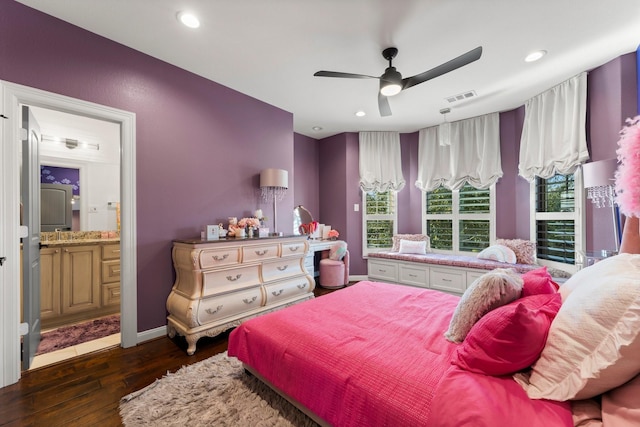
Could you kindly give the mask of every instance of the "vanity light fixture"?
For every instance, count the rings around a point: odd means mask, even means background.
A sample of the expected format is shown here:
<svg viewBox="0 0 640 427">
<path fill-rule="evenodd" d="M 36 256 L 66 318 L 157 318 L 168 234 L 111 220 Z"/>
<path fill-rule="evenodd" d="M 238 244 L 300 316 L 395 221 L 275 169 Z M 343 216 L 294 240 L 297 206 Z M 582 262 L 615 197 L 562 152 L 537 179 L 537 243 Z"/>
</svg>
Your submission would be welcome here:
<svg viewBox="0 0 640 427">
<path fill-rule="evenodd" d="M 193 14 L 189 12 L 178 12 L 177 15 L 177 19 L 184 25 L 190 28 L 197 28 L 200 26 L 200 22 L 198 18 Z"/>
<path fill-rule="evenodd" d="M 82 148 L 99 150 L 100 148 L 99 144 L 95 143 L 90 143 L 74 139 L 51 136 L 42 134 L 42 141 L 50 142 L 55 143 L 61 144 L 65 146 L 69 149 Z"/>
<path fill-rule="evenodd" d="M 531 53 L 525 57 L 525 62 L 534 62 L 540 59 L 547 54 L 547 50 L 539 50 Z"/>
</svg>

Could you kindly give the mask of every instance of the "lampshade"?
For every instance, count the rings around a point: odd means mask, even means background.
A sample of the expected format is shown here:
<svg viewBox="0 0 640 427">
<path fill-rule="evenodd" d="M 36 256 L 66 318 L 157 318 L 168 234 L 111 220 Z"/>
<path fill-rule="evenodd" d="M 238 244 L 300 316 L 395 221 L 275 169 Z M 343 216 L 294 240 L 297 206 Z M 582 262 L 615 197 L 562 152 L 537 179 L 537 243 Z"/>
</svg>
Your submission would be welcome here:
<svg viewBox="0 0 640 427">
<path fill-rule="evenodd" d="M 583 180 L 583 184 L 584 188 L 590 188 L 594 187 L 614 185 L 615 175 L 618 166 L 618 162 L 616 158 L 609 159 L 582 164 Z"/>
<path fill-rule="evenodd" d="M 270 168 L 261 171 L 260 176 L 260 188 L 271 187 L 281 188 L 288 189 L 288 173 L 286 170 Z"/>
</svg>

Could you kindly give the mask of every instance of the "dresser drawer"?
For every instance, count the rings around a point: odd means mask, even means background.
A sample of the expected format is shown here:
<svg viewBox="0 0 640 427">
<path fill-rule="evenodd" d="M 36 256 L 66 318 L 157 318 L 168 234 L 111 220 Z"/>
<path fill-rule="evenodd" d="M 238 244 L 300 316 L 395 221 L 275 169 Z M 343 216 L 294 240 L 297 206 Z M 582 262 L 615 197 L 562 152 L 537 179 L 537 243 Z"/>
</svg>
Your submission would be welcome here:
<svg viewBox="0 0 640 427">
<path fill-rule="evenodd" d="M 297 256 L 303 256 L 307 250 L 306 246 L 308 245 L 303 241 L 298 241 L 300 242 L 282 244 L 282 250 L 281 255 L 282 257 Z"/>
<path fill-rule="evenodd" d="M 120 259 L 114 260 L 102 261 L 102 272 L 101 276 L 102 280 L 102 283 L 106 283 L 119 282 L 120 280 Z"/>
<path fill-rule="evenodd" d="M 107 245 L 102 245 L 101 250 L 102 248 L 102 252 L 101 255 L 103 260 L 112 259 L 119 259 L 120 257 L 120 245 L 118 244 L 111 244 Z"/>
<path fill-rule="evenodd" d="M 266 294 L 266 305 L 272 305 L 290 298 L 307 293 L 312 289 L 312 284 L 307 276 L 301 276 L 293 279 L 290 279 L 265 286 Z"/>
<path fill-rule="evenodd" d="M 463 294 L 466 289 L 466 272 L 462 270 L 458 270 L 439 267 L 430 267 L 430 288 L 460 295 Z"/>
<path fill-rule="evenodd" d="M 197 318 L 199 325 L 204 325 L 225 318 L 233 316 L 237 316 L 249 311 L 259 309 L 263 304 L 263 294 L 260 287 L 254 287 L 243 291 L 235 292 L 223 295 L 218 295 L 207 298 L 201 300 L 198 307 Z"/>
<path fill-rule="evenodd" d="M 372 279 L 381 281 L 394 282 L 398 282 L 398 267 L 396 263 L 387 262 L 378 260 L 368 259 L 368 276 L 370 280 Z"/>
<path fill-rule="evenodd" d="M 230 268 L 203 272 L 203 296 L 225 293 L 256 285 L 260 283 L 259 276 L 259 265 L 249 265 Z"/>
<path fill-rule="evenodd" d="M 202 250 L 199 255 L 199 261 L 202 269 L 207 269 L 217 267 L 222 267 L 228 265 L 238 264 L 240 259 L 240 248 L 232 247 L 233 248 L 215 249 L 210 249 Z"/>
<path fill-rule="evenodd" d="M 279 256 L 278 251 L 279 247 L 276 243 L 271 245 L 260 245 L 254 246 L 242 247 L 242 263 L 253 262 L 257 262 L 276 258 Z"/>
<path fill-rule="evenodd" d="M 400 265 L 399 268 L 399 282 L 403 284 L 427 288 L 429 287 L 429 267 L 416 266 Z"/>
<path fill-rule="evenodd" d="M 282 260 L 262 264 L 261 274 L 263 282 L 268 282 L 294 276 L 304 274 L 304 272 L 302 264 L 304 260 L 303 258 L 291 258 Z"/>
</svg>

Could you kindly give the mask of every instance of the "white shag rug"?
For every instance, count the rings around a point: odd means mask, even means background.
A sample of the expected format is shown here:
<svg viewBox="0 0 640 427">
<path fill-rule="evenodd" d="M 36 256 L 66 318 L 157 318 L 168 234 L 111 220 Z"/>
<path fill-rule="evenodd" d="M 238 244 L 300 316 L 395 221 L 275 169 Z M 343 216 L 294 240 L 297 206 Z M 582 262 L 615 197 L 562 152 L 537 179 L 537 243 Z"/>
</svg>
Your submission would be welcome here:
<svg viewBox="0 0 640 427">
<path fill-rule="evenodd" d="M 146 387 L 122 398 L 120 402 L 120 414 L 125 427 L 146 426 L 235 426 L 317 427 L 317 424 L 255 377 L 244 372 L 240 361 L 235 358 L 231 358 L 224 352 L 203 361 L 183 367 L 174 373 L 170 373 Z"/>
</svg>

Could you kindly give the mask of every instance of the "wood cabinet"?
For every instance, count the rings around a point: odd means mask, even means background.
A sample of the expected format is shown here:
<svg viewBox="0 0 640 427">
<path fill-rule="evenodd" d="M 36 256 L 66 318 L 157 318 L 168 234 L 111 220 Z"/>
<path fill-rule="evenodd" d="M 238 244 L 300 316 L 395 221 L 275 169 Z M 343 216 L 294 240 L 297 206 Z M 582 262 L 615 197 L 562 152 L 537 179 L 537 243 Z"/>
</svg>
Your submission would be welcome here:
<svg viewBox="0 0 640 427">
<path fill-rule="evenodd" d="M 310 247 L 305 235 L 304 236 L 245 239 L 223 239 L 215 241 L 185 240 L 174 241 L 172 253 L 173 263 L 176 273 L 176 280 L 167 301 L 168 319 L 167 327 L 168 335 L 173 338 L 176 334 L 185 336 L 188 343 L 188 354 L 195 353 L 197 340 L 204 336 L 214 336 L 239 324 L 246 319 L 296 303 L 313 297 L 314 281 L 305 268 L 305 259 Z"/>
<path fill-rule="evenodd" d="M 42 327 L 46 329 L 119 312 L 120 279 L 119 272 L 119 244 L 69 244 L 67 245 L 53 245 L 41 248 L 41 315 Z"/>
</svg>

